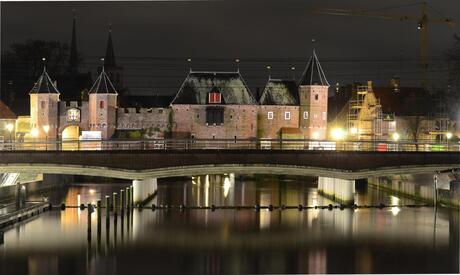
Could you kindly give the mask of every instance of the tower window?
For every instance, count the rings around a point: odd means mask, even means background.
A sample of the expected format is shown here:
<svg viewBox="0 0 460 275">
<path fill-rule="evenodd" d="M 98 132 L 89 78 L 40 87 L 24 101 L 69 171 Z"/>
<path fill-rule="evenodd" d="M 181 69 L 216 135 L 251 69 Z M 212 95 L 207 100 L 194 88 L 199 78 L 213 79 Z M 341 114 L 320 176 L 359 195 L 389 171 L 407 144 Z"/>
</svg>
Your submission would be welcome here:
<svg viewBox="0 0 460 275">
<path fill-rule="evenodd" d="M 267 113 L 267 119 L 272 120 L 274 115 L 273 112 L 271 112 L 271 111 Z"/>
<path fill-rule="evenodd" d="M 307 120 L 308 118 L 308 111 L 304 111 L 303 114 L 303 118 Z"/>
<path fill-rule="evenodd" d="M 208 93 L 208 103 L 211 104 L 220 104 L 221 102 L 221 95 L 220 93 L 216 91 L 211 91 L 213 92 Z"/>
<path fill-rule="evenodd" d="M 100 108 L 103 109 L 104 109 L 105 103 L 104 105 L 105 102 L 104 101 L 100 101 Z"/>
<path fill-rule="evenodd" d="M 315 100 L 319 100 L 319 95 L 317 94 L 315 94 Z"/>
<path fill-rule="evenodd" d="M 46 102 L 45 101 L 41 101 L 40 103 L 41 107 L 41 109 L 44 109 L 46 106 Z"/>
<path fill-rule="evenodd" d="M 291 118 L 291 113 L 289 112 L 285 112 L 285 116 L 284 114 L 285 120 L 290 120 Z"/>
</svg>

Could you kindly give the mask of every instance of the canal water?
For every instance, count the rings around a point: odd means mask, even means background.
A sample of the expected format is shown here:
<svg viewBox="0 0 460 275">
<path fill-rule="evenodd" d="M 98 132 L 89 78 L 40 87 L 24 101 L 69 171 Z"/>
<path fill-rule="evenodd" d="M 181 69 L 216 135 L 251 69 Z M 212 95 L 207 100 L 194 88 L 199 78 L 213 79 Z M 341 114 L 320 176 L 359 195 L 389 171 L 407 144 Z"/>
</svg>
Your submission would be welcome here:
<svg viewBox="0 0 460 275">
<path fill-rule="evenodd" d="M 167 210 L 135 210 L 110 216 L 110 227 L 106 228 L 104 211 L 102 215 L 102 224 L 99 233 L 96 211 L 90 216 L 91 230 L 88 234 L 88 211 L 72 208 L 47 212 L 31 220 L 19 224 L 5 231 L 0 249 L 0 274 L 79 274 L 283 274 L 312 273 L 459 273 L 459 211 L 415 205 L 424 204 L 363 185 L 357 185 L 355 201 L 357 205 L 376 205 L 380 203 L 399 206 L 384 208 L 334 209 L 290 209 L 269 211 L 265 209 L 258 211 L 252 209 L 182 210 L 175 208 Z M 315 180 L 310 178 L 278 176 L 244 176 L 229 174 L 159 180 L 157 197 L 153 203 L 157 205 L 220 206 L 287 205 L 321 206 L 335 203 L 317 194 Z M 97 184 L 86 183 L 72 185 L 46 195 L 55 206 L 63 202 L 69 206 L 90 203 L 127 187 L 126 183 Z"/>
</svg>

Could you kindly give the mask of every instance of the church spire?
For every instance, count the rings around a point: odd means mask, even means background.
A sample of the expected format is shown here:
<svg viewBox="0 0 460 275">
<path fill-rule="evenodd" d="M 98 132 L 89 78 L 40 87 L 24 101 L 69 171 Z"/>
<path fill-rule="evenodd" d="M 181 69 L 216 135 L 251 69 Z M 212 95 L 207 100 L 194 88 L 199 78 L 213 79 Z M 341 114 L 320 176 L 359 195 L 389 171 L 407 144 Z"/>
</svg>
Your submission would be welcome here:
<svg viewBox="0 0 460 275">
<path fill-rule="evenodd" d="M 104 62 L 104 66 L 109 67 L 116 67 L 115 56 L 113 47 L 112 36 L 111 37 L 112 30 L 112 26 L 113 25 L 109 24 L 109 36 L 108 36 L 106 52 Z"/>
<path fill-rule="evenodd" d="M 73 9 L 73 25 L 72 32 L 71 47 L 70 52 L 69 67 L 69 71 L 72 72 L 77 72 L 78 70 L 78 57 L 77 50 L 76 31 L 76 11 L 77 10 Z"/>
</svg>

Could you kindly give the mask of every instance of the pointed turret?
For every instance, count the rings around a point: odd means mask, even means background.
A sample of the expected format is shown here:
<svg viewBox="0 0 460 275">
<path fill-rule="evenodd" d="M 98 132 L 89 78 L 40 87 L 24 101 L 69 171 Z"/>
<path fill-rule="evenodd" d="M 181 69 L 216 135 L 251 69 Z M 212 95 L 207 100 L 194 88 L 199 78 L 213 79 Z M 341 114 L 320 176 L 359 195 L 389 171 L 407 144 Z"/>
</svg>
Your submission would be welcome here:
<svg viewBox="0 0 460 275">
<path fill-rule="evenodd" d="M 109 28 L 109 33 L 107 43 L 106 51 L 105 56 L 105 60 L 104 65 L 107 67 L 116 67 L 116 64 L 114 50 L 113 46 L 112 37 L 111 32 L 112 34 L 112 27 L 110 23 Z"/>
<path fill-rule="evenodd" d="M 114 86 L 109 77 L 106 73 L 104 67 L 105 66 L 102 66 L 102 70 L 98 77 L 89 91 L 89 94 L 117 94 L 117 92 Z"/>
<path fill-rule="evenodd" d="M 72 32 L 71 45 L 69 63 L 69 71 L 72 72 L 78 72 L 78 57 L 77 50 L 76 31 L 76 14 L 74 9 L 73 12 L 73 23 Z"/>
<path fill-rule="evenodd" d="M 45 65 L 42 73 L 30 91 L 29 94 L 60 94 L 57 88 L 49 76 L 46 70 L 46 69 Z"/>
<path fill-rule="evenodd" d="M 49 76 L 46 70 L 46 66 L 45 65 L 42 73 L 29 93 L 30 99 L 30 118 L 31 126 L 36 133 L 33 138 L 53 140 L 57 138 L 57 130 L 59 127 L 59 118 L 58 107 L 60 94 L 55 85 Z M 45 62 L 44 57 L 43 60 Z"/>
<path fill-rule="evenodd" d="M 313 50 L 313 53 L 309 60 L 309 61 L 298 83 L 299 86 L 311 85 L 330 86 L 327 80 L 323 70 L 316 54 L 316 50 Z"/>
<path fill-rule="evenodd" d="M 304 134 L 304 137 L 310 139 L 324 140 L 327 136 L 327 116 L 328 92 L 329 84 L 314 49 L 313 53 L 298 83 L 298 87 L 300 103 L 299 126 Z"/>
</svg>

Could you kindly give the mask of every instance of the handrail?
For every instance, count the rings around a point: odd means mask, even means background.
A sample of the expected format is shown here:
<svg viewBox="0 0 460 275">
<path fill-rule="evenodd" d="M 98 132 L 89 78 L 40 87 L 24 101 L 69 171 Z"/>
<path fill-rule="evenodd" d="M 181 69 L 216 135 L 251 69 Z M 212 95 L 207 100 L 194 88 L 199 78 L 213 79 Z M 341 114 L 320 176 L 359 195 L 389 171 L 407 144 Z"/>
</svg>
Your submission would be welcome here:
<svg viewBox="0 0 460 275">
<path fill-rule="evenodd" d="M 247 149 L 270 150 L 323 150 L 346 151 L 373 151 L 377 152 L 394 151 L 421 151 L 426 152 L 449 151 L 460 151 L 460 144 L 456 142 L 436 142 L 432 140 L 424 140 L 416 142 L 406 140 L 394 141 L 358 141 L 354 140 L 338 141 L 322 140 L 300 139 L 261 139 L 257 138 L 241 139 L 183 139 L 136 139 L 88 140 L 36 141 L 0 143 L 0 151 L 56 151 L 79 150 L 102 150 L 106 151 L 121 150 L 166 150 L 213 149 Z"/>
</svg>

